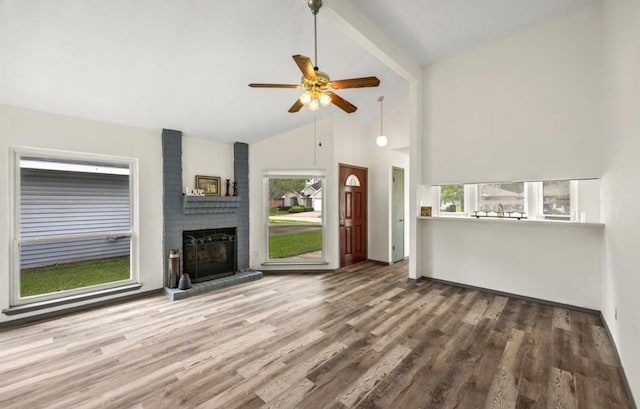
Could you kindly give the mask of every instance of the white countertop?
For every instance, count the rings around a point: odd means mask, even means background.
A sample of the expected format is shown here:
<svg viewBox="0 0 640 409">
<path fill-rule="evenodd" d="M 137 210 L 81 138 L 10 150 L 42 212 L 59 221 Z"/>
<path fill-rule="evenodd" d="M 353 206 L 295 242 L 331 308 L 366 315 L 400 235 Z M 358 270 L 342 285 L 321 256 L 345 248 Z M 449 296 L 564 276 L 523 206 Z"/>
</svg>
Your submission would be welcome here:
<svg viewBox="0 0 640 409">
<path fill-rule="evenodd" d="M 476 218 L 471 216 L 438 216 L 428 217 L 418 216 L 418 220 L 425 220 L 451 222 L 485 223 L 519 224 L 561 227 L 596 228 L 604 228 L 605 225 L 601 223 L 584 223 L 563 221 L 541 220 L 537 220 L 509 218 L 487 217 Z"/>
</svg>

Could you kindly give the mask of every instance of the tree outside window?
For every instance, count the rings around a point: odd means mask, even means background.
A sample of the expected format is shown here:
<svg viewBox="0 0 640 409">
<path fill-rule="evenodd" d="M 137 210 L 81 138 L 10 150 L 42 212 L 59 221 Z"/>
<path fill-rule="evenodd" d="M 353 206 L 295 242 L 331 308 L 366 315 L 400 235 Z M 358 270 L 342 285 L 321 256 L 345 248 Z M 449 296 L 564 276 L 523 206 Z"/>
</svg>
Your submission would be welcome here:
<svg viewBox="0 0 640 409">
<path fill-rule="evenodd" d="M 465 210 L 464 205 L 464 185 L 446 185 L 440 186 L 440 213 L 464 213 Z"/>
<path fill-rule="evenodd" d="M 268 208 L 268 227 L 267 248 L 268 261 L 301 261 L 305 262 L 323 260 L 323 213 L 322 215 L 323 178 L 311 177 L 284 177 L 267 177 L 267 183 L 268 199 L 266 204 Z"/>
</svg>

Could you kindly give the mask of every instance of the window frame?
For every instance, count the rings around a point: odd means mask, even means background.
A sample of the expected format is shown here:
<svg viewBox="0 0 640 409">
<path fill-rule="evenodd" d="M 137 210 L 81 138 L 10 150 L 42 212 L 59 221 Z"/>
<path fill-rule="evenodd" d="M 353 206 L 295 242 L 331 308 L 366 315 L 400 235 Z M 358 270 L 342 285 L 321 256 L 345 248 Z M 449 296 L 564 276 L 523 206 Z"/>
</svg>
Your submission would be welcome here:
<svg viewBox="0 0 640 409">
<path fill-rule="evenodd" d="M 440 211 L 440 187 L 448 185 L 433 185 L 435 192 L 436 207 L 438 212 L 436 215 L 440 217 L 475 217 L 474 214 L 478 210 L 479 196 L 479 185 L 485 184 L 516 183 L 524 183 L 524 207 L 525 215 L 528 220 L 534 220 L 550 222 L 571 222 L 575 223 L 580 222 L 579 217 L 581 207 L 579 200 L 580 179 L 550 179 L 545 181 L 525 182 L 489 182 L 469 184 L 463 184 L 465 188 L 464 192 L 465 212 L 456 213 Z M 554 216 L 544 214 L 543 205 L 543 182 L 557 180 L 569 181 L 570 185 L 570 217 Z M 482 216 L 480 217 L 498 218 L 498 216 Z"/>
<path fill-rule="evenodd" d="M 308 170 L 299 169 L 297 170 L 266 170 L 263 174 L 263 202 L 265 218 L 264 227 L 264 260 L 262 264 L 266 266 L 273 265 L 327 265 L 327 236 L 326 232 L 327 228 L 326 212 L 327 184 L 328 179 L 326 175 L 326 171 L 314 169 Z M 290 258 L 288 259 L 271 259 L 269 256 L 270 228 L 269 223 L 269 180 L 278 178 L 299 179 L 318 179 L 322 181 L 322 208 L 321 212 L 322 216 L 321 230 L 322 234 L 322 254 L 321 258 L 315 259 Z"/>
<path fill-rule="evenodd" d="M 470 214 L 468 206 L 470 202 L 471 191 L 472 185 L 466 184 L 448 184 L 446 185 L 438 185 L 437 194 L 437 204 L 438 202 L 437 211 L 439 216 L 446 217 L 466 217 Z M 442 211 L 440 207 L 441 201 L 441 190 L 442 186 L 451 186 L 454 185 L 463 185 L 463 191 L 462 206 L 466 209 L 462 212 L 452 212 Z"/>
<path fill-rule="evenodd" d="M 138 233 L 139 229 L 138 170 L 137 159 L 124 157 L 69 151 L 36 148 L 20 146 L 10 146 L 9 192 L 13 199 L 9 201 L 10 207 L 9 211 L 10 219 L 9 226 L 11 251 L 9 257 L 10 268 L 9 281 L 10 305 L 15 306 L 63 299 L 83 294 L 90 294 L 109 289 L 127 286 L 139 282 L 139 250 Z M 21 173 L 20 162 L 22 157 L 36 157 L 44 159 L 75 161 L 95 161 L 116 166 L 127 165 L 129 170 L 129 230 L 106 232 L 70 234 L 32 237 L 21 237 Z M 20 248 L 21 244 L 48 243 L 97 238 L 124 237 L 129 237 L 130 258 L 129 265 L 129 279 L 65 290 L 29 296 L 21 296 L 20 291 L 21 270 L 20 265 Z"/>
<path fill-rule="evenodd" d="M 532 186 L 532 189 L 535 189 L 538 199 L 536 202 L 537 215 L 540 219 L 549 221 L 576 222 L 578 221 L 576 216 L 578 207 L 578 180 L 558 179 L 561 181 L 569 181 L 569 203 L 570 210 L 567 216 L 548 214 L 544 212 L 544 181 L 536 182 L 531 182 Z M 546 180 L 550 182 L 555 180 Z"/>
</svg>

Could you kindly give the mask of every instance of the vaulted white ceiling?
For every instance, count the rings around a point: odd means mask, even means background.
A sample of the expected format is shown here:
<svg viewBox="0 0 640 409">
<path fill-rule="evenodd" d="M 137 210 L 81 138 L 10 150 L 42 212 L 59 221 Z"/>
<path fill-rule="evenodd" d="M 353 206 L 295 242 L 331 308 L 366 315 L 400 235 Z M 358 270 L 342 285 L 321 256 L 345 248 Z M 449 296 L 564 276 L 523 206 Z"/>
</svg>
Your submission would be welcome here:
<svg viewBox="0 0 640 409">
<path fill-rule="evenodd" d="M 374 23 L 387 34 L 421 65 L 425 66 L 439 60 L 492 42 L 551 20 L 557 19 L 577 12 L 585 8 L 600 4 L 601 0 L 403 0 L 399 1 L 385 0 L 352 0 L 355 5 Z"/>
<path fill-rule="evenodd" d="M 293 114 L 286 112 L 301 92 L 290 89 L 251 89 L 246 84 L 253 82 L 298 83 L 301 74 L 290 56 L 298 53 L 313 57 L 313 17 L 304 0 L 0 0 L 0 104 L 15 106 L 138 127 L 179 129 L 190 135 L 224 141 L 257 141 L 313 122 L 314 114 L 306 110 Z M 598 0 L 352 0 L 357 7 L 422 65 L 495 40 L 551 19 L 557 18 L 594 4 Z M 360 108 L 348 118 L 365 124 L 379 119 L 378 95 L 385 95 L 385 109 L 392 109 L 408 96 L 408 86 L 404 80 L 332 25 L 320 10 L 318 18 L 318 66 L 336 79 L 376 75 L 382 81 L 379 88 L 342 90 L 338 93 Z M 333 106 L 320 110 L 319 118 L 348 115 Z"/>
</svg>

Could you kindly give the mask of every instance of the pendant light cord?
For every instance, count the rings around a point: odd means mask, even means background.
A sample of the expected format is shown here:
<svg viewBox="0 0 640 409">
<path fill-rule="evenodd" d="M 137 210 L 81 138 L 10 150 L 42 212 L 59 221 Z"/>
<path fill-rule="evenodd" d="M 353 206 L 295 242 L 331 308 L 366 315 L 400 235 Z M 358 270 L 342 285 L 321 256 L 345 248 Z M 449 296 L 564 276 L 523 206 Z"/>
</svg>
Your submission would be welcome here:
<svg viewBox="0 0 640 409">
<path fill-rule="evenodd" d="M 383 97 L 380 97 L 380 135 L 383 135 Z"/>
</svg>

